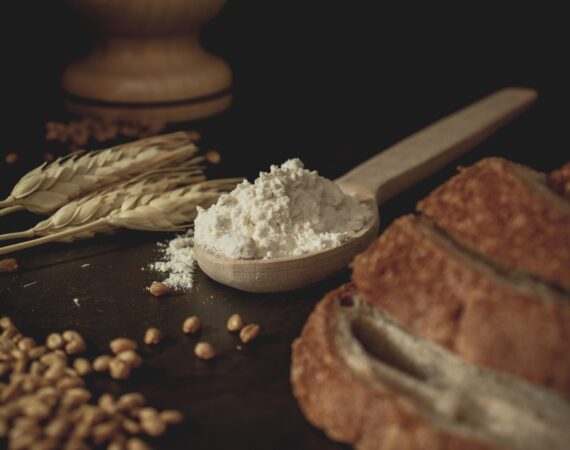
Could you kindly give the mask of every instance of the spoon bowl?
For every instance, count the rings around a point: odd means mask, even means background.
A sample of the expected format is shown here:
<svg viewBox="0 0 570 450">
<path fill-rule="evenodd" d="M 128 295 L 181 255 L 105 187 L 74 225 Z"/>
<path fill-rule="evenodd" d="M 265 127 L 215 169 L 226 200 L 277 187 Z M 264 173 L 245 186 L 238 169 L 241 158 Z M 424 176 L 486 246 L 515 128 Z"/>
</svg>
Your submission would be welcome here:
<svg viewBox="0 0 570 450">
<path fill-rule="evenodd" d="M 363 228 L 339 246 L 332 248 L 296 256 L 266 259 L 248 260 L 237 260 L 214 254 L 199 246 L 194 247 L 194 254 L 200 268 L 211 278 L 223 284 L 245 291 L 258 293 L 279 292 L 294 290 L 322 280 L 346 268 L 354 256 L 362 251 L 376 238 L 379 228 L 379 217 L 377 205 L 373 197 L 361 198 L 361 202 L 366 203 L 370 208 L 373 214 Z"/>
<path fill-rule="evenodd" d="M 377 236 L 380 222 L 378 208 L 383 202 L 416 183 L 474 147 L 488 136 L 521 113 L 533 103 L 537 96 L 535 90 L 524 88 L 508 88 L 499 91 L 443 119 L 403 140 L 358 166 L 336 181 L 343 192 L 357 196 L 361 202 L 368 203 L 373 213 L 367 224 L 356 234 L 337 247 L 296 256 L 270 259 L 246 260 L 232 259 L 214 254 L 199 246 L 194 247 L 195 258 L 200 268 L 216 281 L 241 290 L 262 293 L 294 290 L 321 280 L 345 268 L 355 255 L 364 250 Z"/>
</svg>

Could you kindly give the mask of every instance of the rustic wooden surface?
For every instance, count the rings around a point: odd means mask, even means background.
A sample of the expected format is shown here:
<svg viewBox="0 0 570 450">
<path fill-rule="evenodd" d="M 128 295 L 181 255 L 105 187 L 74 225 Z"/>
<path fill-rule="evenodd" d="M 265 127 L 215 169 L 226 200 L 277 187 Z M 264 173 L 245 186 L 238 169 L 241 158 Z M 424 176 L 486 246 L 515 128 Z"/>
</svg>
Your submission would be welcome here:
<svg viewBox="0 0 570 450">
<path fill-rule="evenodd" d="M 305 422 L 292 396 L 289 381 L 290 346 L 313 307 L 326 291 L 348 279 L 348 272 L 302 290 L 281 294 L 254 294 L 241 292 L 214 282 L 197 269 L 195 286 L 189 293 L 158 299 L 148 294 L 144 288 L 160 276 L 143 268 L 158 257 L 156 242 L 167 239 L 169 235 L 132 232 L 122 232 L 114 236 L 103 237 L 70 245 L 52 244 L 16 255 L 22 268 L 19 273 L 0 276 L 0 312 L 12 317 L 23 332 L 40 339 L 52 331 L 74 328 L 84 335 L 89 345 L 89 356 L 104 351 L 109 340 L 118 336 L 127 336 L 141 341 L 145 328 L 157 325 L 169 338 L 157 348 L 144 348 L 145 364 L 128 382 L 116 382 L 103 375 L 90 375 L 90 384 L 97 393 L 108 391 L 118 394 L 134 390 L 143 392 L 152 404 L 162 408 L 180 408 L 188 419 L 164 438 L 154 441 L 156 448 L 173 449 L 195 448 L 200 449 L 339 449 L 344 447 L 332 442 Z M 396 216 L 413 211 L 415 202 L 454 172 L 453 163 L 413 188 L 387 202 L 382 209 L 382 228 L 387 227 Z M 522 118 L 458 161 L 459 164 L 468 164 L 482 156 L 492 154 L 513 156 L 495 149 L 523 145 L 519 139 L 529 135 L 524 129 L 537 118 L 531 114 L 530 118 Z M 239 350 L 237 338 L 225 330 L 225 321 L 237 311 L 247 320 L 260 323 L 265 332 L 258 342 Z M 266 167 L 246 167 L 235 162 L 235 155 L 228 151 L 225 163 L 212 171 L 212 175 L 241 174 L 252 176 Z M 220 352 L 220 357 L 211 362 L 198 361 L 192 354 L 193 344 L 198 339 L 210 340 Z M 27 227 L 37 218 L 25 212 L 13 216 L 0 218 L 0 230 L 10 231 Z M 202 319 L 205 328 L 198 337 L 185 337 L 180 330 L 183 319 L 195 313 Z M 209 132 L 221 133 L 226 122 L 222 117 L 217 123 L 203 126 Z M 351 155 L 353 165 L 368 157 L 368 149 Z M 564 162 L 564 156 L 551 151 L 549 164 Z M 344 167 L 334 169 L 323 174 L 333 178 L 341 173 Z"/>
<path fill-rule="evenodd" d="M 540 170 L 550 170 L 568 160 L 567 133 L 568 75 L 563 63 L 566 39 L 552 35 L 568 33 L 564 15 L 548 10 L 548 16 L 561 21 L 546 33 L 529 33 L 529 26 L 539 20 L 536 8 L 517 12 L 518 21 L 511 20 L 513 8 L 473 11 L 453 21 L 448 20 L 449 11 L 411 14 L 406 7 L 399 16 L 361 4 L 357 9 L 327 4 L 326 18 L 319 2 L 229 2 L 204 35 L 206 47 L 230 62 L 235 75 L 234 105 L 222 115 L 183 127 L 203 132 L 202 148 L 215 148 L 222 153 L 222 163 L 210 171 L 210 176 L 255 176 L 261 170 L 292 157 L 301 157 L 307 165 L 332 179 L 417 130 L 499 88 L 515 84 L 538 88 L 541 97 L 534 108 L 456 163 L 466 165 L 484 156 L 497 155 L 532 165 Z M 91 379 L 98 392 L 109 389 L 117 393 L 133 389 L 142 390 L 158 407 L 179 407 L 187 413 L 188 421 L 156 444 L 156 449 L 343 449 L 306 424 L 292 396 L 288 380 L 290 346 L 312 308 L 326 290 L 348 279 L 346 274 L 295 293 L 276 295 L 246 294 L 215 284 L 198 271 L 196 287 L 191 293 L 157 301 L 143 290 L 157 275 L 140 269 L 157 257 L 155 242 L 168 236 L 128 232 L 70 246 L 56 244 L 17 255 L 23 270 L 18 274 L 0 276 L 0 314 L 10 314 L 23 331 L 40 338 L 50 331 L 73 327 L 86 335 L 92 355 L 104 349 L 108 340 L 121 334 L 140 339 L 147 324 L 161 326 L 171 339 L 155 351 L 145 351 L 147 365 L 128 383 L 113 382 L 100 375 Z M 58 89 L 61 71 L 89 42 L 62 2 L 38 2 L 32 15 L 26 2 L 7 2 L 3 56 L 5 65 L 3 103 L 5 118 L 1 126 L 0 197 L 28 169 L 42 162 L 43 152 L 59 153 L 61 145 L 45 142 L 43 124 L 49 120 L 67 120 Z M 454 162 L 416 186 L 382 205 L 381 226 L 387 227 L 396 216 L 412 212 L 417 201 L 455 172 Z M 205 322 L 204 335 L 221 349 L 220 360 L 200 364 L 192 355 L 192 341 L 179 333 L 183 318 L 197 312 Z M 242 352 L 223 326 L 228 315 L 236 311 L 266 327 L 266 337 Z M 22 213 L 0 219 L 0 232 L 17 231 L 33 224 L 37 217 Z M 9 152 L 18 152 L 19 160 L 10 166 L 2 161 Z M 25 41 L 21 23 L 33 31 Z"/>
</svg>

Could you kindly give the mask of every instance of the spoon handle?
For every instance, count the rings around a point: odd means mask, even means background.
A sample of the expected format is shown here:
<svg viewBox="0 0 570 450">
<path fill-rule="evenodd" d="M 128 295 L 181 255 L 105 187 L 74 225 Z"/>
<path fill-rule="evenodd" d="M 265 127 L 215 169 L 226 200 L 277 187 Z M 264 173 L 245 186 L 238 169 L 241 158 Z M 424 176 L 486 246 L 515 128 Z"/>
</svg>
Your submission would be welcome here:
<svg viewBox="0 0 570 450">
<path fill-rule="evenodd" d="M 527 88 L 504 88 L 442 119 L 399 142 L 351 170 L 336 181 L 339 185 L 350 186 L 350 190 L 365 190 L 375 195 L 378 205 L 382 203 L 426 177 L 474 147 L 498 129 L 526 110 L 537 98 L 536 90 Z"/>
</svg>

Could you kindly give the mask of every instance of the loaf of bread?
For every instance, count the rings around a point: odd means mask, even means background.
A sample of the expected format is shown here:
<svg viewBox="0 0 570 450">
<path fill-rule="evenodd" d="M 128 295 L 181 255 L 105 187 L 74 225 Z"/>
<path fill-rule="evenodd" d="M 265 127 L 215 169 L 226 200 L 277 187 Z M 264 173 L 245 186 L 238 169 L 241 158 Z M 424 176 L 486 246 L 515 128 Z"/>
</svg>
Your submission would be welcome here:
<svg viewBox="0 0 570 450">
<path fill-rule="evenodd" d="M 291 377 L 294 393 L 305 415 L 312 424 L 323 429 L 329 437 L 352 445 L 361 450 L 413 449 L 452 450 L 510 449 L 514 450 L 567 449 L 570 442 L 570 403 L 548 391 L 488 369 L 481 369 L 467 363 L 443 348 L 414 335 L 378 309 L 364 303 L 353 286 L 347 285 L 328 294 L 311 315 L 293 349 Z"/>
<path fill-rule="evenodd" d="M 397 220 L 364 252 L 356 257 L 353 264 L 353 281 L 367 301 L 391 314 L 415 332 L 456 352 L 470 362 L 502 370 L 570 395 L 570 295 L 562 290 L 516 270 L 505 270 L 502 265 L 494 265 L 449 237 L 432 221 L 409 215 Z"/>
<path fill-rule="evenodd" d="M 530 272 L 570 290 L 570 203 L 548 187 L 546 176 L 525 167 L 500 158 L 487 158 L 470 167 L 461 169 L 460 173 L 438 188 L 418 204 L 418 211 L 436 222 L 448 233 L 463 244 L 506 266 Z M 563 176 L 554 174 L 551 179 L 558 180 Z M 559 187 L 559 181 L 553 181 Z"/>
<path fill-rule="evenodd" d="M 548 174 L 548 182 L 550 187 L 561 195 L 570 201 L 570 162 L 560 168 Z"/>
<path fill-rule="evenodd" d="M 407 215 L 393 222 L 370 247 L 353 260 L 352 283 L 328 294 L 316 308 L 293 347 L 292 380 L 294 392 L 307 419 L 332 438 L 365 449 L 447 449 L 504 449 L 519 450 L 570 449 L 570 204 L 568 195 L 570 164 L 547 176 L 499 158 L 489 158 L 463 170 L 417 205 L 422 216 Z"/>
</svg>

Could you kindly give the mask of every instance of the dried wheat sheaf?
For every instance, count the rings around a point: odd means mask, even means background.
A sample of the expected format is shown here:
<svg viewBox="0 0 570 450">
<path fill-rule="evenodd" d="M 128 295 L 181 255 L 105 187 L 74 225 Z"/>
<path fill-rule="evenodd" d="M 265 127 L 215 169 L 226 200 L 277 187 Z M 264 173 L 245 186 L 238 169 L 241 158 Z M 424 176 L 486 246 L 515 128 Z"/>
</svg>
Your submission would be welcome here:
<svg viewBox="0 0 570 450">
<path fill-rule="evenodd" d="M 42 214 L 53 212 L 73 199 L 98 189 L 127 179 L 153 169 L 177 165 L 187 160 L 197 152 L 197 148 L 192 142 L 190 134 L 181 131 L 164 135 L 156 136 L 102 150 L 63 157 L 49 164 L 44 164 L 23 176 L 6 199 L 0 202 L 0 215 L 23 209 Z"/>
</svg>

